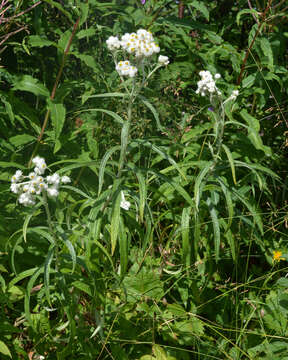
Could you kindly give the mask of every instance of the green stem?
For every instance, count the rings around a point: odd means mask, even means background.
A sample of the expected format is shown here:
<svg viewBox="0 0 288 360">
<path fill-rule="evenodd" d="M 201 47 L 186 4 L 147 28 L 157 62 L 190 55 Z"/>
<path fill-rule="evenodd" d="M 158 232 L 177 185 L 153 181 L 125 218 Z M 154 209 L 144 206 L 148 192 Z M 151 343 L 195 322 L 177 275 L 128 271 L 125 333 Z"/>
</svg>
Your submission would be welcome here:
<svg viewBox="0 0 288 360">
<path fill-rule="evenodd" d="M 127 119 L 122 128 L 121 137 L 121 149 L 119 163 L 117 178 L 120 178 L 126 157 L 126 154 L 128 143 L 130 129 L 132 116 L 132 106 L 135 98 L 134 98 L 132 94 L 129 99 L 128 107 L 127 112 Z"/>
<path fill-rule="evenodd" d="M 42 196 L 43 194 L 43 202 L 45 210 L 47 217 L 47 221 L 49 230 L 53 237 L 54 238 L 55 246 L 56 261 L 56 265 L 55 266 L 57 272 L 58 268 L 58 255 L 59 251 L 58 246 L 57 237 L 55 233 L 53 228 L 51 214 L 49 208 L 46 191 L 43 191 Z"/>
</svg>

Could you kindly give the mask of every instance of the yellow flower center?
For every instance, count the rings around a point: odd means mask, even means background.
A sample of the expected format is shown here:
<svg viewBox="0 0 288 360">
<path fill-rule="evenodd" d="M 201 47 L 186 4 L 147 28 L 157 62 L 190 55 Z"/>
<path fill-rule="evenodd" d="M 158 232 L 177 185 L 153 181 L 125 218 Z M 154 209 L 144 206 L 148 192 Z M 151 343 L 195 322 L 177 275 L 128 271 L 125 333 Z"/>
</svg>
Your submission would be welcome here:
<svg viewBox="0 0 288 360">
<path fill-rule="evenodd" d="M 281 260 L 285 260 L 286 259 L 282 257 L 282 251 L 273 251 L 273 261 L 278 262 Z"/>
</svg>

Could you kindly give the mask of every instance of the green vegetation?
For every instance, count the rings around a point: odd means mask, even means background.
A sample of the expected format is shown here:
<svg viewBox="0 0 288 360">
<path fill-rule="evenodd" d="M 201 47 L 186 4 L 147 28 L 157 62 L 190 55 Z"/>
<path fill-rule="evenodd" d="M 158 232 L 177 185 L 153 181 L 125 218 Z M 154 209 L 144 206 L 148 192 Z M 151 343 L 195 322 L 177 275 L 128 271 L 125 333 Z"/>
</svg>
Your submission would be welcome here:
<svg viewBox="0 0 288 360">
<path fill-rule="evenodd" d="M 288 281 L 286 277 L 288 256 L 287 231 L 287 118 L 288 58 L 287 5 L 285 1 L 124 0 L 48 0 L 38 1 L 0 0 L 0 168 L 0 359 L 63 359 L 167 360 L 212 359 L 288 360 Z"/>
</svg>

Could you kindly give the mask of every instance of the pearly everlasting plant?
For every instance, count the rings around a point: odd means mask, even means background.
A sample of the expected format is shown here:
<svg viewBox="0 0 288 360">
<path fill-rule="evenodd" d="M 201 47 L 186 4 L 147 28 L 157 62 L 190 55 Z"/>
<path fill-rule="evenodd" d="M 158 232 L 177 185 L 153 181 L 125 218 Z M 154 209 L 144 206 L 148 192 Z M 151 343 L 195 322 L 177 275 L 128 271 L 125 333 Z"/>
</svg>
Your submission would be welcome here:
<svg viewBox="0 0 288 360">
<path fill-rule="evenodd" d="M 36 204 L 36 195 L 41 195 L 44 191 L 50 197 L 57 197 L 59 194 L 59 188 L 61 184 L 65 184 L 71 182 L 70 178 L 67 176 L 60 177 L 57 173 L 46 177 L 42 176 L 47 168 L 46 164 L 45 159 L 37 156 L 38 157 L 33 158 L 32 162 L 35 166 L 33 171 L 28 174 L 28 176 L 24 176 L 21 170 L 17 170 L 15 174 L 12 176 L 10 190 L 15 194 L 19 195 L 18 200 L 21 205 L 28 206 Z"/>
</svg>

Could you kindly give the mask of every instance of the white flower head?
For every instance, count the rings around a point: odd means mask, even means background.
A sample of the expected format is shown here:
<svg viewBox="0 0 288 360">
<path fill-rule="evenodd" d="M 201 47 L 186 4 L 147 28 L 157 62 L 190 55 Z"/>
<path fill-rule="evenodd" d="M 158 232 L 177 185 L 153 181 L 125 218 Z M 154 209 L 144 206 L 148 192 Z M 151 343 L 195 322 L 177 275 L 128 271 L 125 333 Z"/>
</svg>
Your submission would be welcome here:
<svg viewBox="0 0 288 360">
<path fill-rule="evenodd" d="M 119 37 L 110 36 L 106 41 L 107 46 L 109 50 L 114 51 L 120 48 L 121 44 L 118 38 Z"/>
<path fill-rule="evenodd" d="M 60 177 L 59 174 L 55 173 L 45 178 L 43 174 L 47 166 L 44 158 L 41 158 L 37 156 L 32 161 L 35 166 L 34 171 L 30 172 L 28 176 L 23 176 L 23 172 L 17 169 L 16 173 L 12 176 L 10 189 L 12 193 L 18 194 L 18 202 L 25 206 L 30 206 L 36 204 L 36 195 L 41 195 L 41 193 L 46 192 L 49 197 L 56 198 L 59 194 L 59 188 L 61 183 L 63 184 L 71 182 L 70 178 L 67 176 Z"/>
<path fill-rule="evenodd" d="M 132 66 L 128 60 L 124 60 L 126 61 L 121 61 L 116 65 L 116 69 L 119 74 L 119 75 L 123 76 L 127 76 L 131 77 L 131 78 L 135 76 L 138 70 L 135 66 Z"/>
<path fill-rule="evenodd" d="M 201 76 L 201 80 L 196 83 L 198 87 L 196 91 L 196 94 L 201 94 L 201 96 L 210 96 L 210 98 L 216 94 L 221 96 L 221 93 L 217 87 L 215 82 L 216 81 L 214 80 L 219 78 L 220 74 L 216 74 L 213 80 L 213 77 L 210 72 L 211 71 L 200 71 L 199 74 Z"/>
<path fill-rule="evenodd" d="M 47 176 L 46 179 L 48 184 L 50 184 L 58 186 L 60 183 L 60 176 L 56 173 L 55 173 L 51 176 Z"/>
<path fill-rule="evenodd" d="M 45 174 L 44 173 L 47 167 L 45 160 L 45 159 L 38 156 L 36 156 L 36 157 L 32 159 L 32 162 L 35 166 L 34 172 L 39 175 Z"/>
<path fill-rule="evenodd" d="M 71 181 L 70 177 L 66 176 L 62 176 L 64 177 L 61 177 L 61 183 L 66 184 L 71 182 Z"/>
<path fill-rule="evenodd" d="M 167 66 L 169 63 L 169 58 L 166 56 L 160 55 L 158 59 L 158 63 L 161 65 L 163 65 Z"/>
</svg>

